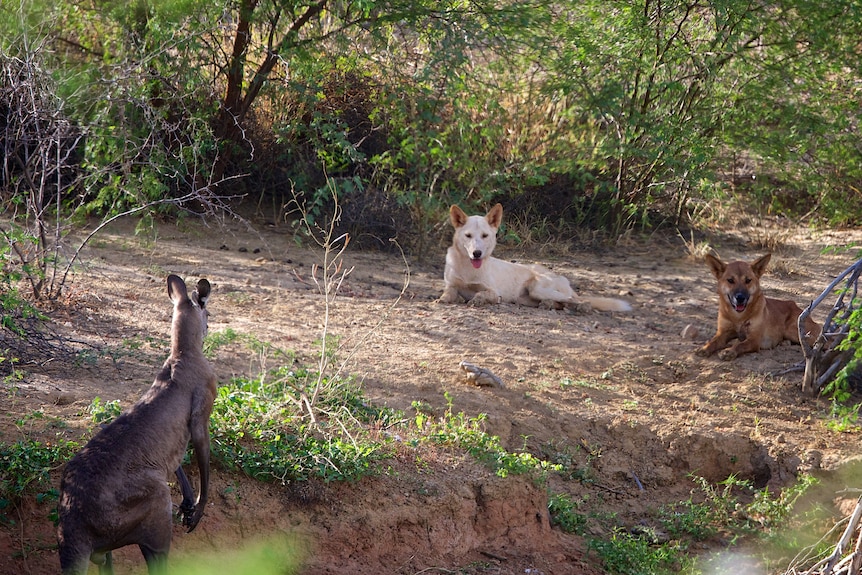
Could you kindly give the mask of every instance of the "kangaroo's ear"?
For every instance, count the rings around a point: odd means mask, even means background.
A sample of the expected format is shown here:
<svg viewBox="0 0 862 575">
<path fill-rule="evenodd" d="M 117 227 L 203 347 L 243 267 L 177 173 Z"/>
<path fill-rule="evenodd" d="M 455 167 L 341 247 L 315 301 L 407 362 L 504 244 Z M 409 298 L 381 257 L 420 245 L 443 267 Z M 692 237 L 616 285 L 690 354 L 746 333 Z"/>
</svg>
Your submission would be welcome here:
<svg viewBox="0 0 862 575">
<path fill-rule="evenodd" d="M 502 222 L 503 213 L 503 209 L 502 204 L 498 203 L 487 213 L 486 218 L 487 222 L 494 228 L 499 228 Z"/>
<path fill-rule="evenodd" d="M 205 306 L 211 291 L 211 286 L 207 279 L 200 279 L 197 284 L 196 289 L 193 293 L 193 297 L 200 307 L 204 308 Z"/>
<path fill-rule="evenodd" d="M 706 254 L 705 259 L 712 272 L 716 279 L 720 279 L 726 270 L 727 264 L 723 262 L 718 258 L 710 254 Z"/>
<path fill-rule="evenodd" d="M 766 267 L 769 262 L 771 258 L 771 252 L 754 261 L 751 265 L 753 271 L 759 278 L 765 271 Z"/>
<path fill-rule="evenodd" d="M 176 304 L 188 298 L 187 288 L 185 282 L 179 277 L 173 274 L 172 274 L 167 277 L 167 288 L 169 297 L 174 304 Z"/>
<path fill-rule="evenodd" d="M 454 228 L 458 228 L 466 224 L 468 216 L 461 208 L 456 205 L 452 205 L 450 208 L 450 222 Z"/>
</svg>

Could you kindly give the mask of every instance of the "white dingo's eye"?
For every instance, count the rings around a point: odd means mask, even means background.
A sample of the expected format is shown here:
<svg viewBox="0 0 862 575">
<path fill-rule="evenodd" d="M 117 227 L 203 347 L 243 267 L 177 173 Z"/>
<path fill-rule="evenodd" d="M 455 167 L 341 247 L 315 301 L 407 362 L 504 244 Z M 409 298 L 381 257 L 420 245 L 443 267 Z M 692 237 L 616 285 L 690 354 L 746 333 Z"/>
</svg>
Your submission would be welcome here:
<svg viewBox="0 0 862 575">
<path fill-rule="evenodd" d="M 472 239 L 473 236 L 472 233 L 467 233 L 464 235 L 468 238 Z"/>
<path fill-rule="evenodd" d="M 482 236 L 482 238 L 487 238 L 489 234 L 487 233 L 483 233 Z"/>
</svg>

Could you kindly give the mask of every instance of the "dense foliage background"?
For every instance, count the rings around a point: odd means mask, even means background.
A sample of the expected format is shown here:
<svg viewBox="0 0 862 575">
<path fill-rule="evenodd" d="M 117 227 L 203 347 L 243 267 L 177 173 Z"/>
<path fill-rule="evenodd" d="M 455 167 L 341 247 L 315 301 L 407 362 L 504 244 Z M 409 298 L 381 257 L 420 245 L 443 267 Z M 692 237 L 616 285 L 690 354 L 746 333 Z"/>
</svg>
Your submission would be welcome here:
<svg viewBox="0 0 862 575">
<path fill-rule="evenodd" d="M 517 218 L 554 234 L 584 226 L 617 235 L 633 227 L 687 223 L 731 204 L 836 225 L 857 223 L 860 214 L 858 125 L 862 4 L 851 0 L 586 1 L 580 2 L 453 0 L 445 2 L 390 0 L 206 0 L 51 1 L 19 0 L 0 6 L 0 143 L 4 150 L 0 194 L 16 215 L 42 221 L 46 214 L 104 216 L 146 206 L 148 211 L 178 205 L 216 210 L 243 195 L 272 217 L 284 218 L 289 206 L 301 206 L 307 221 L 329 214 L 335 197 L 343 209 L 342 224 L 358 240 L 384 247 L 393 236 L 415 250 L 455 202 L 477 209 L 499 200 Z M 42 254 L 51 252 L 50 225 L 24 226 Z M 4 229 L 7 239 L 22 230 Z"/>
</svg>

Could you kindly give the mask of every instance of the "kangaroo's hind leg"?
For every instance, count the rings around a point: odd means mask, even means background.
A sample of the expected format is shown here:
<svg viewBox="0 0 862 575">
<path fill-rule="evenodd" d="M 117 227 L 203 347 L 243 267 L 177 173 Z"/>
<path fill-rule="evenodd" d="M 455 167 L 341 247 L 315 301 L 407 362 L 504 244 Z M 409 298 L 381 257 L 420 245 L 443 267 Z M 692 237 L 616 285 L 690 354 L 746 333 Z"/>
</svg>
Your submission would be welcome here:
<svg viewBox="0 0 862 575">
<path fill-rule="evenodd" d="M 104 554 L 103 558 L 99 564 L 99 575 L 114 575 L 112 556 L 112 552 L 110 550 Z"/>
<path fill-rule="evenodd" d="M 62 548 L 60 550 L 61 562 L 61 572 L 65 575 L 84 575 L 88 572 L 89 564 L 91 560 L 89 552 L 75 554 Z"/>
<path fill-rule="evenodd" d="M 149 575 L 167 575 L 167 565 L 168 551 L 156 551 L 142 544 L 139 547 L 146 561 Z"/>
<path fill-rule="evenodd" d="M 171 543 L 173 523 L 173 512 L 170 491 L 166 483 L 162 482 L 153 492 L 152 498 L 148 503 L 148 507 L 142 515 L 134 537 L 147 563 L 149 575 L 165 575 L 167 571 L 167 560 Z"/>
</svg>

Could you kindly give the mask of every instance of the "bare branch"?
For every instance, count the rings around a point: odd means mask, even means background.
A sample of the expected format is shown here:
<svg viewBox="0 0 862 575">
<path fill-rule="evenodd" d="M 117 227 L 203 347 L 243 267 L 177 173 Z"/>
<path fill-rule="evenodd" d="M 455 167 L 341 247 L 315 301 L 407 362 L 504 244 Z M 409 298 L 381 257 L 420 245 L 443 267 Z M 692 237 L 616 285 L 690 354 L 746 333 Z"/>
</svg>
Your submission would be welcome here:
<svg viewBox="0 0 862 575">
<path fill-rule="evenodd" d="M 841 345 L 855 327 L 851 325 L 851 317 L 859 311 L 862 304 L 857 297 L 859 277 L 862 273 L 862 258 L 837 276 L 801 313 L 798 320 L 798 327 L 805 363 L 805 370 L 802 383 L 802 390 L 816 395 L 826 385 L 853 359 L 854 353 L 853 349 L 844 349 Z M 808 344 L 805 337 L 805 323 L 813 310 L 831 296 L 835 296 L 835 301 L 825 317 L 821 333 L 812 346 Z"/>
</svg>

